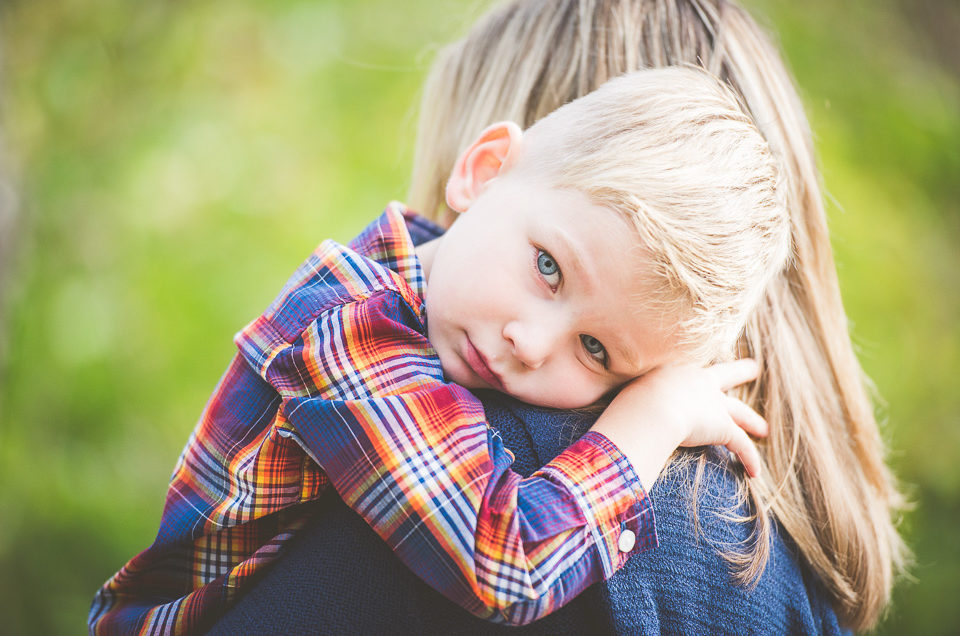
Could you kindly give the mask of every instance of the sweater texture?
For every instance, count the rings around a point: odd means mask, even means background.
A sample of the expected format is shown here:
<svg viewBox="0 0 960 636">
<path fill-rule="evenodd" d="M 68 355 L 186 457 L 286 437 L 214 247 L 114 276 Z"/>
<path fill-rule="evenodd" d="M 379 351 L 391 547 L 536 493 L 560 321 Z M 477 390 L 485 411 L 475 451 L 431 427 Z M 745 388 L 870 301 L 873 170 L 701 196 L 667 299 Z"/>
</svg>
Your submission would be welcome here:
<svg viewBox="0 0 960 636">
<path fill-rule="evenodd" d="M 754 587 L 737 586 L 721 551 L 747 545 L 751 526 L 726 520 L 725 514 L 747 511 L 737 504 L 735 480 L 724 450 L 711 449 L 695 502 L 693 495 L 694 461 L 665 470 L 651 492 L 660 547 L 635 556 L 609 580 L 595 585 L 546 618 L 522 627 L 499 626 L 480 620 L 441 596 L 411 573 L 369 527 L 332 493 L 306 505 L 313 508 L 311 521 L 268 572 L 216 625 L 211 634 L 656 634 L 733 634 L 844 634 L 822 586 L 801 559 L 791 541 L 777 529 L 768 565 Z M 551 460 L 590 427 L 595 416 L 531 407 L 499 394 L 480 392 L 489 420 L 515 455 L 514 470 L 525 476 Z M 694 505 L 698 511 L 700 530 L 695 526 Z"/>
</svg>

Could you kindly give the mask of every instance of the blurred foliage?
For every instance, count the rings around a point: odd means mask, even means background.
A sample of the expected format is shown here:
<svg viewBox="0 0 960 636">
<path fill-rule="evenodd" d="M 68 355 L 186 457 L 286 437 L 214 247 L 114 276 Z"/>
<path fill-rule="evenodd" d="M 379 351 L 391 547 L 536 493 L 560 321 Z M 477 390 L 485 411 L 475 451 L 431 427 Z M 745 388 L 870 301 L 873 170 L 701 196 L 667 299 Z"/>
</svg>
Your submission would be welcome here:
<svg viewBox="0 0 960 636">
<path fill-rule="evenodd" d="M 123 562 L 152 541 L 173 462 L 232 352 L 231 334 L 263 309 L 287 275 L 322 237 L 349 238 L 392 198 L 403 198 L 408 177 L 419 87 L 434 48 L 462 32 L 485 6 L 434 0 L 387 1 L 281 0 L 261 3 L 94 0 L 9 0 L 0 7 L 5 168 L 21 199 L 14 225 L 0 222 L 4 240 L 0 367 L 0 610 L 6 633 L 65 634 L 81 632 L 92 594 Z M 960 398 L 956 378 L 960 368 L 960 92 L 950 30 L 930 28 L 957 19 L 956 3 L 924 0 L 924 19 L 913 20 L 913 3 L 878 0 L 788 2 L 752 0 L 747 3 L 777 33 L 807 103 L 829 192 L 834 242 L 845 299 L 865 369 L 876 383 L 892 461 L 917 505 L 902 526 L 916 553 L 915 582 L 902 582 L 881 633 L 954 633 L 960 617 L 956 596 L 960 570 Z"/>
</svg>

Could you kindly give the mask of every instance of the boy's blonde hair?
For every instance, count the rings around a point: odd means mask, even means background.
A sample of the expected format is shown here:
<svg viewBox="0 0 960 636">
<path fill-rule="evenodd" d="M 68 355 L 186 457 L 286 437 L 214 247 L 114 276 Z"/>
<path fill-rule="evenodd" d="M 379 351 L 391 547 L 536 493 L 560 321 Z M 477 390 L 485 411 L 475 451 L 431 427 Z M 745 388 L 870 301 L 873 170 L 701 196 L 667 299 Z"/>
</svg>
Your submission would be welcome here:
<svg viewBox="0 0 960 636">
<path fill-rule="evenodd" d="M 638 71 L 609 81 L 597 90 L 570 103 L 537 122 L 525 133 L 527 143 L 514 171 L 547 180 L 552 186 L 577 190 L 628 220 L 636 229 L 645 261 L 660 280 L 662 293 L 644 303 L 657 302 L 666 321 L 678 327 L 676 334 L 686 357 L 705 363 L 729 355 L 750 313 L 759 302 L 769 281 L 781 271 L 789 251 L 789 221 L 779 189 L 779 170 L 766 142 L 731 90 L 703 69 L 688 66 Z"/>
<path fill-rule="evenodd" d="M 564 104 L 595 90 L 609 78 L 644 68 L 688 64 L 702 66 L 733 87 L 782 165 L 784 198 L 790 219 L 791 260 L 769 284 L 758 306 L 750 313 L 735 352 L 756 358 L 762 367 L 760 379 L 739 395 L 767 419 L 772 432 L 760 447 L 765 466 L 763 478 L 741 482 L 741 490 L 753 508 L 751 545 L 724 553 L 743 582 L 762 574 L 770 554 L 771 512 L 824 584 L 843 625 L 859 631 L 874 626 L 888 603 L 895 574 L 903 569 L 908 553 L 893 521 L 905 504 L 888 466 L 864 376 L 854 352 L 840 295 L 809 127 L 791 79 L 774 45 L 745 11 L 726 0 L 513 0 L 490 12 L 465 37 L 439 52 L 424 89 L 409 201 L 413 207 L 446 223 L 453 217 L 444 204 L 443 188 L 456 158 L 477 131 L 498 120 L 513 120 L 526 127 Z M 679 263 L 697 255 L 680 241 L 671 257 Z"/>
</svg>

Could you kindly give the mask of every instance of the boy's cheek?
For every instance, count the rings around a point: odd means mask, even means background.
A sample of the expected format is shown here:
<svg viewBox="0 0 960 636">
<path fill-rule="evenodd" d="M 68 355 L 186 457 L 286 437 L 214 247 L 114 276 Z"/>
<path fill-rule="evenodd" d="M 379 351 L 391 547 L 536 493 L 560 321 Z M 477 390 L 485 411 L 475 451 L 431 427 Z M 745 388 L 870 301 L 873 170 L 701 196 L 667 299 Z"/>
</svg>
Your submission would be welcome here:
<svg viewBox="0 0 960 636">
<path fill-rule="evenodd" d="M 582 374 L 573 371 L 558 374 L 558 377 L 546 378 L 539 378 L 537 382 L 525 387 L 524 396 L 518 396 L 521 400 L 555 408 L 567 409 L 574 408 L 584 408 L 595 404 L 609 392 L 609 388 L 599 382 L 594 378 L 586 377 Z"/>
</svg>

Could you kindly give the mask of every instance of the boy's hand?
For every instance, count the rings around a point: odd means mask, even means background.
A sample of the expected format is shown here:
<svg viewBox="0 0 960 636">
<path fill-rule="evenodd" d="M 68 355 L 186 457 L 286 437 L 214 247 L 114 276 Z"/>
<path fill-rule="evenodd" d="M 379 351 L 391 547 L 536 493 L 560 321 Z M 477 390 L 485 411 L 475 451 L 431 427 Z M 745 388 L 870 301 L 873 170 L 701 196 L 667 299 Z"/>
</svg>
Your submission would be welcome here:
<svg viewBox="0 0 960 636">
<path fill-rule="evenodd" d="M 760 368 L 753 359 L 741 359 L 704 368 L 688 365 L 662 367 L 632 381 L 624 387 L 599 418 L 592 429 L 605 435 L 618 446 L 631 462 L 643 485 L 649 490 L 671 453 L 679 446 L 723 445 L 736 454 L 750 476 L 757 477 L 761 470 L 760 455 L 747 433 L 760 437 L 767 436 L 768 425 L 762 417 L 740 400 L 729 396 L 725 392 L 758 376 Z"/>
</svg>

